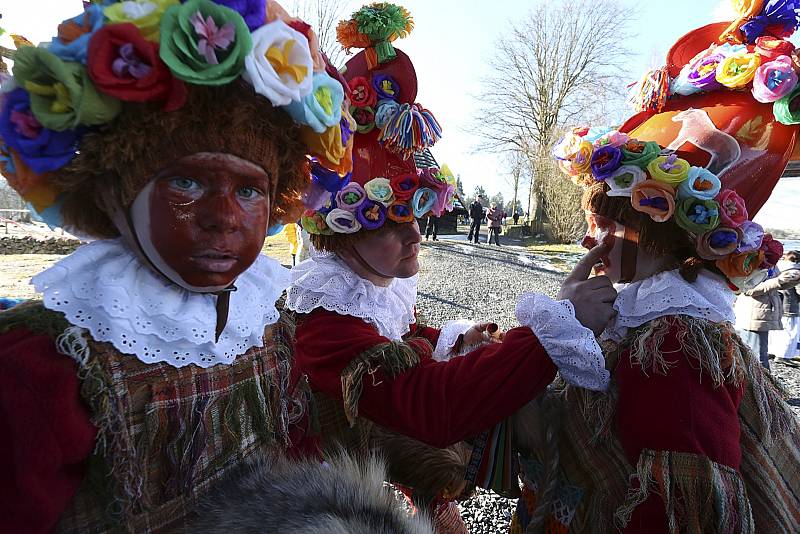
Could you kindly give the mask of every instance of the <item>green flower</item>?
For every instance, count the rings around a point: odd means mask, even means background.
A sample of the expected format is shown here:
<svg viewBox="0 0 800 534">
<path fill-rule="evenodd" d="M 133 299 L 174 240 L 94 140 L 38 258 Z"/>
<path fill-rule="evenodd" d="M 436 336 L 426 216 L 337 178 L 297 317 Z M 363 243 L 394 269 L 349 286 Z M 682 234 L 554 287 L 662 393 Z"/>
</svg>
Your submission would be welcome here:
<svg viewBox="0 0 800 534">
<path fill-rule="evenodd" d="M 161 22 L 160 56 L 176 77 L 190 83 L 201 85 L 224 85 L 236 79 L 243 71 L 245 57 L 252 49 L 252 39 L 246 24 L 239 13 L 229 8 L 215 4 L 209 0 L 190 0 L 179 6 L 172 6 L 164 13 Z"/>
<path fill-rule="evenodd" d="M 44 48 L 26 46 L 17 50 L 14 59 L 13 75 L 20 86 L 30 93 L 31 109 L 35 117 L 44 127 L 57 131 L 62 131 L 75 128 L 80 125 L 98 125 L 110 122 L 121 111 L 121 104 L 119 100 L 99 92 L 91 81 L 84 66 L 79 63 L 65 62 Z"/>
</svg>

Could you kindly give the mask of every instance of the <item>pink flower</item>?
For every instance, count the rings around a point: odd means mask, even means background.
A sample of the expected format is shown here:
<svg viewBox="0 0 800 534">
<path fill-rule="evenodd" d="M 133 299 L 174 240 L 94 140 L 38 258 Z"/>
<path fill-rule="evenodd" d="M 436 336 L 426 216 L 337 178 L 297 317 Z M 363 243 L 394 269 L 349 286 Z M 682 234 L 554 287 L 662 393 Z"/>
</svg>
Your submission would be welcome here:
<svg viewBox="0 0 800 534">
<path fill-rule="evenodd" d="M 213 18 L 209 15 L 204 21 L 201 13 L 198 10 L 190 19 L 196 33 L 204 38 L 198 40 L 197 44 L 198 52 L 204 55 L 209 64 L 219 64 L 216 54 L 216 49 L 225 50 L 230 46 L 235 36 L 235 30 L 233 25 L 229 23 L 225 23 L 221 28 L 218 28 Z"/>
<path fill-rule="evenodd" d="M 775 240 L 770 234 L 765 234 L 761 245 L 760 250 L 764 252 L 764 261 L 760 267 L 763 268 L 771 268 L 778 262 L 783 255 L 784 249 L 783 244 L 779 241 Z"/>
<path fill-rule="evenodd" d="M 716 199 L 720 206 L 720 216 L 722 225 L 731 228 L 739 228 L 744 222 L 748 220 L 748 214 L 745 202 L 734 190 L 724 189 L 717 195 Z"/>
</svg>

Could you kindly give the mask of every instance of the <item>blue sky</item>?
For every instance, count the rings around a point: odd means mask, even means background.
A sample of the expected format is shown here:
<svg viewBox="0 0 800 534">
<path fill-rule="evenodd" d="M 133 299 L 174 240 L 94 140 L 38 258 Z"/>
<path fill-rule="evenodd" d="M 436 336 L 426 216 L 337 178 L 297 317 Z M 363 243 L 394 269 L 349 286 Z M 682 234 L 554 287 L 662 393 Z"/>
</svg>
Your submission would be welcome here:
<svg viewBox="0 0 800 534">
<path fill-rule="evenodd" d="M 448 163 L 456 174 L 460 175 L 468 193 L 479 183 L 491 194 L 500 191 L 509 199 L 511 192 L 502 158 L 479 150 L 479 141 L 464 130 L 472 121 L 481 79 L 487 74 L 487 61 L 493 55 L 493 43 L 507 29 L 509 21 L 521 18 L 538 0 L 497 0 L 479 2 L 472 0 L 395 0 L 408 8 L 415 20 L 415 29 L 409 37 L 395 43 L 414 60 L 419 80 L 418 102 L 434 112 L 444 129 L 444 137 L 432 150 L 439 163 Z M 716 20 L 729 20 L 731 0 L 660 0 L 647 2 L 623 0 L 637 22 L 632 25 L 635 34 L 636 52 L 629 57 L 628 82 L 636 81 L 646 68 L 660 65 L 674 41 L 689 30 Z M 4 1 L 2 26 L 7 30 L 22 33 L 35 41 L 49 40 L 57 23 L 81 10 L 81 0 L 31 0 L 11 2 Z M 774 227 L 795 228 L 800 234 L 800 218 L 791 216 L 790 207 L 795 208 L 800 204 L 800 179 L 781 182 L 757 220 Z M 359 6 L 362 2 L 351 2 L 346 14 Z M 631 35 L 620 37 L 630 41 Z"/>
</svg>

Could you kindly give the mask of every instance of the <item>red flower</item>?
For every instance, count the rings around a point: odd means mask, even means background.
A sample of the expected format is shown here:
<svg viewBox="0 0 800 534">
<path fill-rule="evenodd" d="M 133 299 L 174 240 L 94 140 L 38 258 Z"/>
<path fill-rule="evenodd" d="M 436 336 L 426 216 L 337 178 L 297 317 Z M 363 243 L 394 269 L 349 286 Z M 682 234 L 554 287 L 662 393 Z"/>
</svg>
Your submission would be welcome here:
<svg viewBox="0 0 800 534">
<path fill-rule="evenodd" d="M 355 77 L 349 81 L 349 85 L 351 92 L 351 101 L 353 105 L 357 107 L 374 106 L 377 100 L 376 92 L 368 80 L 364 77 Z"/>
<path fill-rule="evenodd" d="M 764 252 L 764 263 L 763 268 L 772 268 L 780 259 L 783 256 L 784 250 L 783 244 L 779 241 L 775 240 L 770 234 L 765 234 L 761 246 L 759 250 Z"/>
<path fill-rule="evenodd" d="M 391 178 L 390 183 L 395 196 L 396 200 L 401 201 L 410 199 L 419 187 L 419 177 L 415 174 L 403 174 Z"/>
<path fill-rule="evenodd" d="M 183 82 L 175 78 L 159 56 L 159 45 L 144 39 L 137 27 L 129 23 L 105 25 L 92 36 L 88 48 L 88 72 L 99 91 L 124 101 L 138 102 L 165 101 L 164 108 L 166 112 L 180 108 L 186 101 L 187 89 Z"/>
</svg>

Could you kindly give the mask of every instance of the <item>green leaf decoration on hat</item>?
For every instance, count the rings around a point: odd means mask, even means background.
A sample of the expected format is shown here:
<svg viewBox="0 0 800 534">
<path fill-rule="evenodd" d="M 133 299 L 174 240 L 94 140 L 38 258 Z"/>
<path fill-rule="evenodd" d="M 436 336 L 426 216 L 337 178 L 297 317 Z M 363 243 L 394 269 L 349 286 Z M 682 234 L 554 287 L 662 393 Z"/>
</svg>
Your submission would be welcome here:
<svg viewBox="0 0 800 534">
<path fill-rule="evenodd" d="M 14 59 L 13 73 L 18 84 L 30 93 L 31 109 L 35 117 L 44 127 L 58 131 L 72 129 L 80 125 L 98 125 L 110 122 L 121 111 L 121 104 L 119 100 L 99 92 L 91 81 L 84 66 L 79 63 L 65 62 L 44 48 L 26 46 L 17 50 Z"/>
<path fill-rule="evenodd" d="M 236 79 L 243 71 L 245 57 L 252 48 L 251 35 L 245 22 L 239 13 L 231 9 L 214 3 L 209 0 L 191 0 L 179 6 L 172 6 L 164 14 L 161 21 L 160 57 L 171 70 L 175 77 L 190 83 L 200 85 L 224 85 Z"/>
<path fill-rule="evenodd" d="M 406 37 L 413 27 L 413 21 L 408 11 L 400 6 L 388 3 L 377 3 L 365 6 L 353 14 L 353 19 L 357 22 L 358 30 L 369 38 L 376 50 L 378 62 L 383 63 L 396 58 L 396 53 L 391 43 L 394 39 Z"/>
</svg>

